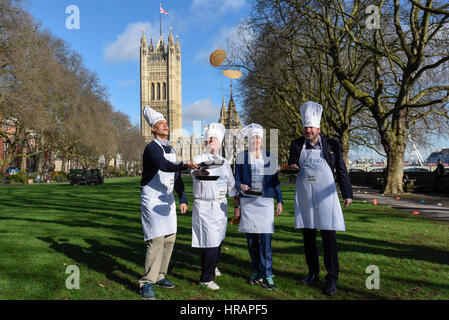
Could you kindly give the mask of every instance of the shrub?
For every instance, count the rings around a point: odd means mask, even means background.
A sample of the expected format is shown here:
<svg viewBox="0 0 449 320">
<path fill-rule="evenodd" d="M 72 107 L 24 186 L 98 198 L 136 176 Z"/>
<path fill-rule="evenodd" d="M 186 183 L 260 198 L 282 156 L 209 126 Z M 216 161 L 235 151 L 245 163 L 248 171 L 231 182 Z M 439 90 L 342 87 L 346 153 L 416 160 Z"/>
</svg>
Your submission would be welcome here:
<svg viewBox="0 0 449 320">
<path fill-rule="evenodd" d="M 63 171 L 58 171 L 51 175 L 51 180 L 54 181 L 65 181 L 69 178 L 67 178 L 67 173 Z"/>
<path fill-rule="evenodd" d="M 124 177 L 128 174 L 123 170 L 119 170 L 121 171 L 118 171 L 118 177 Z"/>
<path fill-rule="evenodd" d="M 17 174 L 12 175 L 8 175 L 6 178 L 10 183 L 15 184 L 19 183 L 22 184 L 27 184 L 28 182 L 28 177 L 26 173 L 24 172 L 19 171 Z"/>
</svg>

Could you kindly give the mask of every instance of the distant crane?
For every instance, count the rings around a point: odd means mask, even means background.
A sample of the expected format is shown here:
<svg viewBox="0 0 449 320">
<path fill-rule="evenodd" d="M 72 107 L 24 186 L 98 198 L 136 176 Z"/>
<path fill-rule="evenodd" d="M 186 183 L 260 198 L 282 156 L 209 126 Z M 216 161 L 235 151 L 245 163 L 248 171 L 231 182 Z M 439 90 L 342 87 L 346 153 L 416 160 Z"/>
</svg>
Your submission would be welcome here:
<svg viewBox="0 0 449 320">
<path fill-rule="evenodd" d="M 421 166 L 423 166 L 425 165 L 424 160 L 415 143 L 411 137 L 409 136 L 408 135 L 408 139 L 411 144 L 412 151 L 410 154 L 409 162 L 411 162 L 411 159 L 413 155 L 417 158 L 418 162 Z"/>
</svg>

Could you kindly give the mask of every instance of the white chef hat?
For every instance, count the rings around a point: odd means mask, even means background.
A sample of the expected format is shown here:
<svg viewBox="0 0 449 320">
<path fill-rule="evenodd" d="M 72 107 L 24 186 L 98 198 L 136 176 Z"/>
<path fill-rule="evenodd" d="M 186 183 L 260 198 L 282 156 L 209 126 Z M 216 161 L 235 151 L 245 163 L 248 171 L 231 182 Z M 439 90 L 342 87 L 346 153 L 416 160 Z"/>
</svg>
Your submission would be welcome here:
<svg viewBox="0 0 449 320">
<path fill-rule="evenodd" d="M 143 115 L 145 119 L 152 128 L 158 121 L 162 120 L 166 120 L 164 116 L 161 113 L 154 110 L 150 107 L 149 106 L 145 106 L 143 110 Z"/>
<path fill-rule="evenodd" d="M 309 101 L 300 106 L 300 110 L 303 126 L 304 127 L 311 127 L 320 128 L 320 125 L 323 108 L 320 104 L 317 103 L 312 101 Z"/>
<path fill-rule="evenodd" d="M 211 137 L 215 137 L 220 140 L 220 144 L 222 142 L 225 134 L 225 128 L 223 124 L 219 123 L 212 123 L 205 127 L 203 134 L 203 140 L 206 141 Z"/>
<path fill-rule="evenodd" d="M 263 139 L 264 137 L 263 127 L 260 125 L 255 123 L 251 123 L 242 129 L 241 132 L 242 137 L 248 137 L 249 140 L 252 137 L 257 135 Z"/>
</svg>

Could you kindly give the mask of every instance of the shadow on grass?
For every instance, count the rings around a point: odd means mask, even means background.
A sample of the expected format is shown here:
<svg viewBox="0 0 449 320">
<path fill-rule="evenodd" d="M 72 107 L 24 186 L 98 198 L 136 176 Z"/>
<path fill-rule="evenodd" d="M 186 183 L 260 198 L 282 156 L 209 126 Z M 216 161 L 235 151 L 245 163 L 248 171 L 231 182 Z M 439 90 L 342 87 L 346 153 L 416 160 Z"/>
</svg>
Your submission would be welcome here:
<svg viewBox="0 0 449 320">
<path fill-rule="evenodd" d="M 108 229 L 116 231 L 133 233 L 137 232 L 135 227 L 119 225 L 108 225 L 99 223 L 95 223 L 90 221 L 82 221 L 78 220 L 74 221 L 61 221 L 41 219 L 28 218 L 6 217 L 0 217 L 0 220 L 4 220 L 6 221 L 10 220 L 19 221 L 27 221 L 37 223 L 42 223 L 57 224 L 70 227 L 94 228 L 103 229 Z"/>
<path fill-rule="evenodd" d="M 135 249 L 141 247 L 144 252 L 144 246 L 140 243 L 135 242 L 125 243 L 126 247 L 111 245 L 103 245 L 96 239 L 83 239 L 90 245 L 87 248 L 66 242 L 66 240 L 62 239 L 57 240 L 51 237 L 39 237 L 37 238 L 49 244 L 50 248 L 81 264 L 85 265 L 89 268 L 103 275 L 110 280 L 123 285 L 132 291 L 138 291 L 138 285 L 137 280 L 141 277 L 141 275 L 116 261 L 113 257 L 117 257 L 135 263 L 139 265 L 143 264 L 144 259 Z M 131 281 L 127 278 L 132 277 L 135 281 Z M 135 250 L 130 250 L 130 245 Z M 123 240 L 118 240 L 122 242 Z"/>
<path fill-rule="evenodd" d="M 394 243 L 394 242 L 353 236 L 348 234 L 337 234 L 337 241 L 340 252 L 357 252 L 367 254 L 372 254 L 381 255 L 398 259 L 407 259 L 419 261 L 425 261 L 438 264 L 444 264 L 449 265 L 449 256 L 446 250 L 438 249 L 430 247 L 411 244 Z"/>
</svg>

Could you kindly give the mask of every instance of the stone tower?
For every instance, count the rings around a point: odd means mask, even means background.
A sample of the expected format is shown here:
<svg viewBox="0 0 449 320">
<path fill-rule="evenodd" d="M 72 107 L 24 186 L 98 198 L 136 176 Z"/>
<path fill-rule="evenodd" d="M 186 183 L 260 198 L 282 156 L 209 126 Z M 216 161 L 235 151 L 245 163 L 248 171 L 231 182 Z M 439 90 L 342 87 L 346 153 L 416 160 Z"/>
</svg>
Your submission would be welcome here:
<svg viewBox="0 0 449 320">
<path fill-rule="evenodd" d="M 226 109 L 225 100 L 223 96 L 222 107 L 220 112 L 220 116 L 219 123 L 222 123 L 226 129 L 242 129 L 242 127 L 238 113 L 236 107 L 233 97 L 232 87 L 232 83 L 231 82 L 230 93 L 230 100 L 227 108 Z"/>
<path fill-rule="evenodd" d="M 141 131 L 147 144 L 153 140 L 151 129 L 143 117 L 143 108 L 148 105 L 155 110 L 162 113 L 168 121 L 170 131 L 169 139 L 173 142 L 177 141 L 182 135 L 182 111 L 181 56 L 180 44 L 177 36 L 175 43 L 171 27 L 167 46 L 164 42 L 161 35 L 155 49 L 151 38 L 149 47 L 143 30 L 141 41 L 140 52 L 140 90 L 141 104 L 140 108 L 141 118 Z"/>
<path fill-rule="evenodd" d="M 239 133 L 242 128 L 241 122 L 239 117 L 233 97 L 232 86 L 231 82 L 230 91 L 230 99 L 227 109 L 226 106 L 224 96 L 223 98 L 219 122 L 223 124 L 226 130 L 226 133 L 224 138 L 222 152 L 222 156 L 226 158 L 231 164 L 232 168 L 234 172 L 235 165 L 236 155 L 244 150 L 245 150 L 245 142 L 238 138 Z"/>
</svg>

